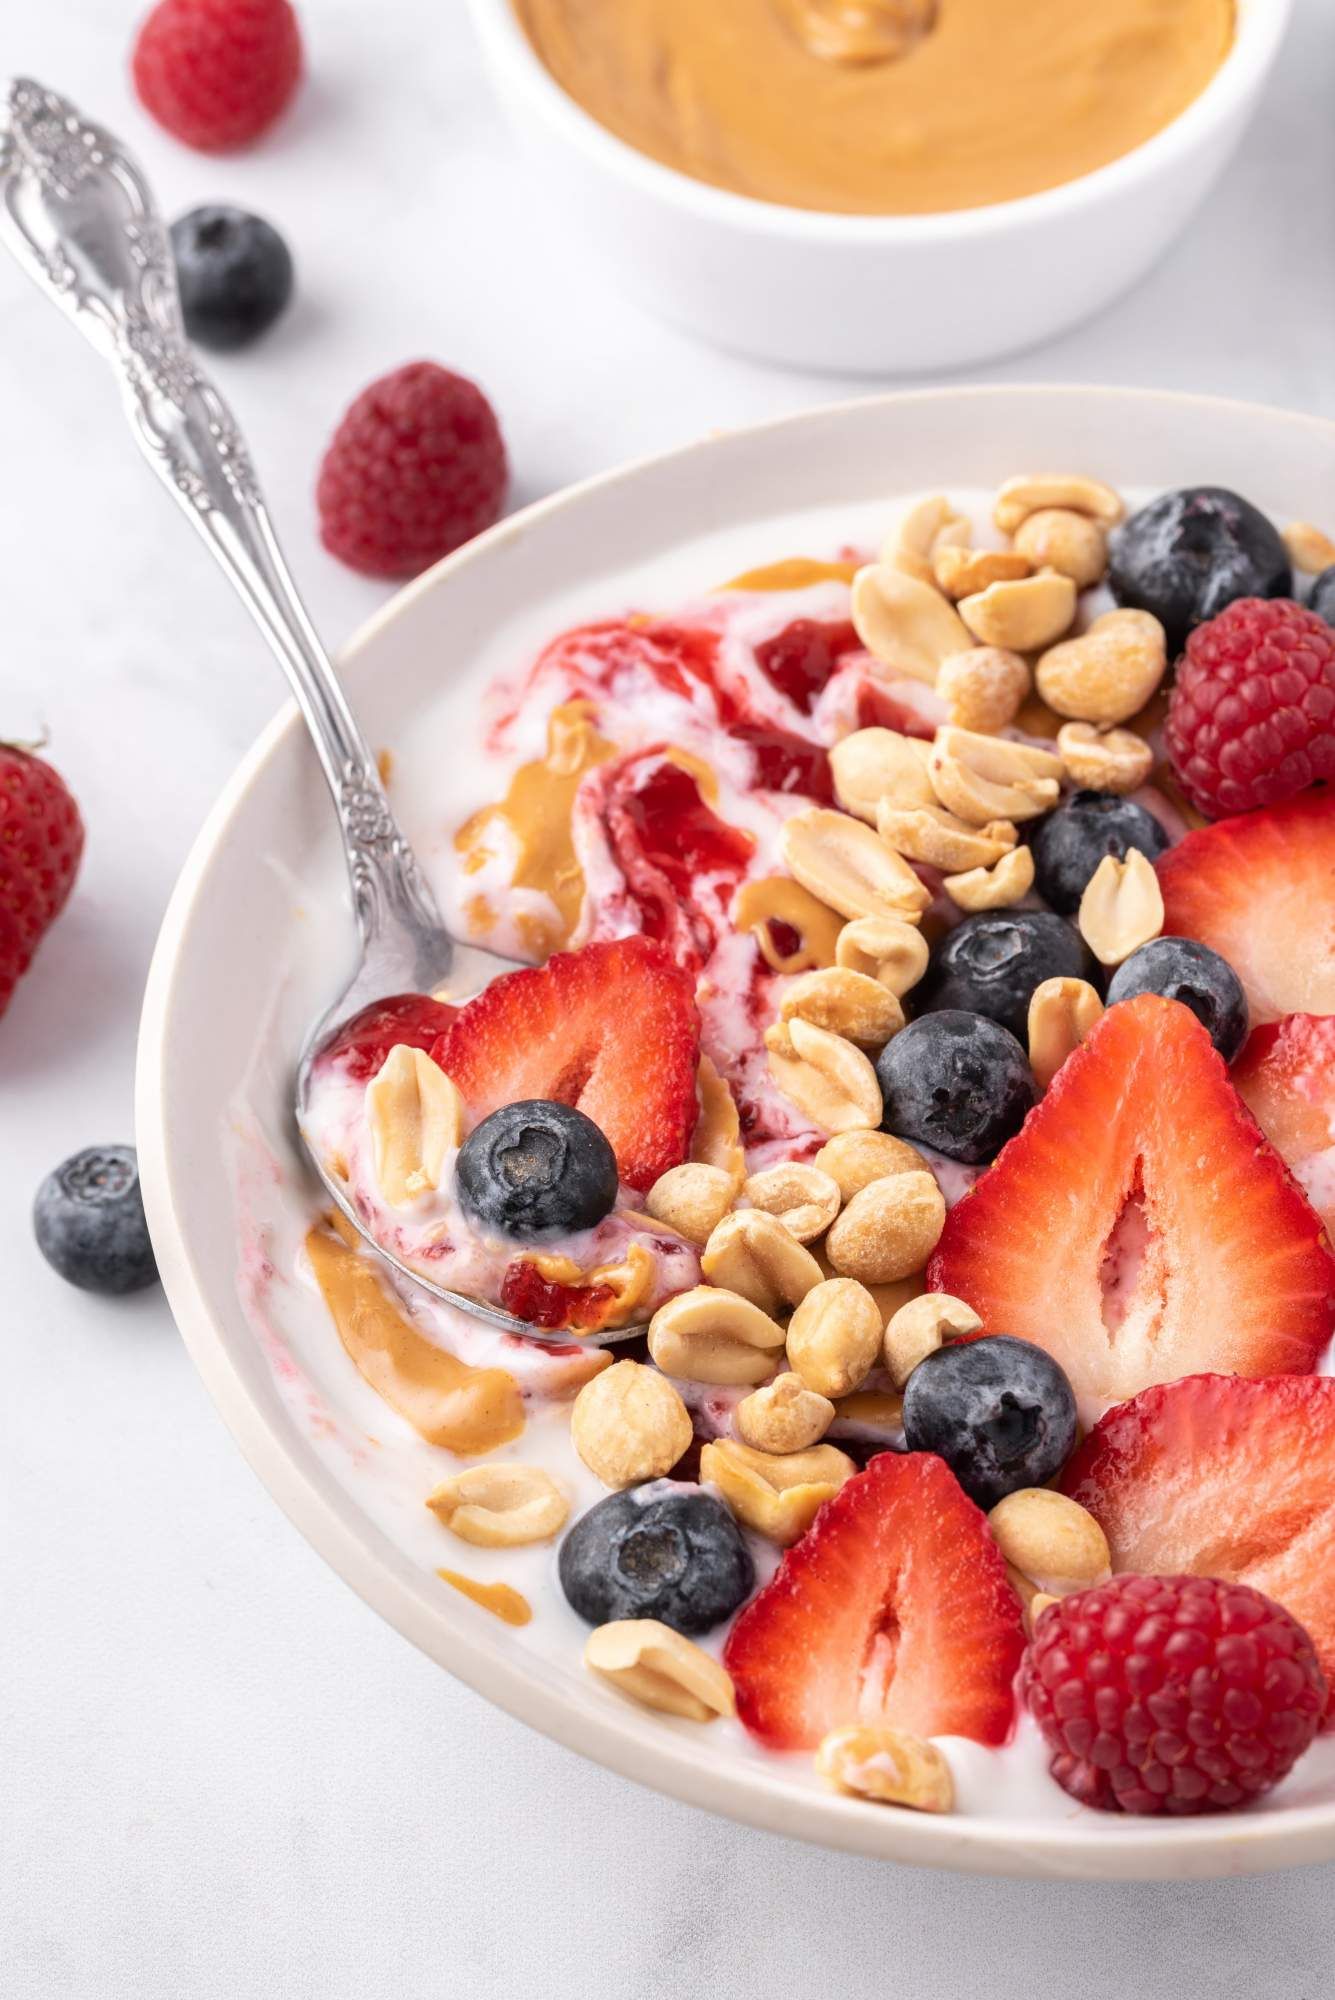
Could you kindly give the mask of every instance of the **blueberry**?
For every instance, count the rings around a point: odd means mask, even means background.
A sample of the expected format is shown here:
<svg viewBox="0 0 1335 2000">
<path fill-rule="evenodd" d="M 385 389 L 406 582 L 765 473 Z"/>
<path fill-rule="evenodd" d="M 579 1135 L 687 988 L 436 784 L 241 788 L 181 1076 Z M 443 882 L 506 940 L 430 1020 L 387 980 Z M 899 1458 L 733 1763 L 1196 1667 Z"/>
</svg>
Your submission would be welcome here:
<svg viewBox="0 0 1335 2000">
<path fill-rule="evenodd" d="M 1292 575 L 1287 551 L 1272 523 L 1246 500 L 1224 488 L 1198 487 L 1164 493 L 1113 530 L 1109 540 L 1109 582 L 1118 604 L 1148 610 L 1164 624 L 1170 654 L 1180 651 L 1190 630 L 1242 596 L 1274 597 L 1291 595 Z"/>
<path fill-rule="evenodd" d="M 1075 912 L 1090 878 L 1107 855 L 1123 861 L 1130 850 L 1137 849 L 1153 862 L 1169 847 L 1169 836 L 1158 820 L 1143 807 L 1119 795 L 1077 789 L 1040 823 L 1032 837 L 1036 888 L 1051 908 L 1066 916 Z"/>
<path fill-rule="evenodd" d="M 1245 992 L 1236 972 L 1219 953 L 1194 940 L 1173 936 L 1160 936 L 1131 953 L 1115 972 L 1109 984 L 1106 997 L 1109 1006 L 1143 993 L 1154 993 L 1184 1003 L 1206 1027 L 1217 1050 L 1227 1064 L 1233 1062 L 1247 1037 L 1249 1021 Z"/>
<path fill-rule="evenodd" d="M 473 1222 L 525 1240 L 591 1228 L 613 1210 L 618 1192 L 618 1168 L 613 1148 L 599 1128 L 579 1110 L 553 1100 L 527 1100 L 505 1106 L 485 1118 L 465 1139 L 456 1162 L 460 1203 Z"/>
<path fill-rule="evenodd" d="M 156 1282 L 158 1272 L 144 1212 L 135 1149 L 121 1145 L 89 1147 L 67 1159 L 42 1182 L 35 1199 L 33 1217 L 37 1245 L 50 1265 L 67 1281 L 85 1290 L 110 1295 L 130 1293 Z"/>
<path fill-rule="evenodd" d="M 940 1010 L 959 1010 L 985 1015 L 1002 1024 L 1021 1042 L 1026 1041 L 1029 999 L 1037 986 L 1053 976 L 1094 980 L 1097 966 L 1075 927 L 1049 912 L 1006 910 L 969 916 L 949 931 L 933 947 L 925 976 L 913 994 L 913 1004 L 918 1015 Z"/>
<path fill-rule="evenodd" d="M 1335 564 L 1331 564 L 1316 577 L 1308 600 L 1309 608 L 1329 624 L 1335 626 Z"/>
<path fill-rule="evenodd" d="M 920 1141 L 952 1159 L 972 1165 L 989 1161 L 1018 1130 L 1037 1097 L 1034 1080 L 1023 1050 L 1016 1038 L 996 1022 L 977 1013 L 950 1010 L 928 1014 L 910 1023 L 882 1049 L 876 1067 L 884 1098 L 884 1130 L 912 1141 Z"/>
<path fill-rule="evenodd" d="M 688 1635 L 704 1632 L 724 1620 L 749 1596 L 755 1585 L 754 1563 L 730 1511 L 715 1495 L 697 1486 L 662 1479 L 607 1497 L 579 1519 L 563 1541 L 558 1558 L 559 1582 L 572 1608 L 592 1625 L 625 1618 L 655 1618 Z"/>
<path fill-rule="evenodd" d="M 934 1453 L 944 1459 L 969 1497 L 985 1511 L 1018 1488 L 1042 1486 L 1056 1474 L 1072 1451 L 1076 1436 L 1076 1400 L 1064 1371 L 1044 1349 L 1022 1339 L 1000 1335 L 938 1348 L 919 1363 L 909 1376 L 902 1403 L 906 1449 Z"/>
<path fill-rule="evenodd" d="M 191 211 L 173 224 L 170 232 L 185 328 L 190 338 L 204 347 L 219 351 L 237 350 L 251 343 L 274 323 L 288 304 L 293 288 L 293 263 L 283 238 L 266 220 L 231 206 L 204 206 Z"/>
</svg>

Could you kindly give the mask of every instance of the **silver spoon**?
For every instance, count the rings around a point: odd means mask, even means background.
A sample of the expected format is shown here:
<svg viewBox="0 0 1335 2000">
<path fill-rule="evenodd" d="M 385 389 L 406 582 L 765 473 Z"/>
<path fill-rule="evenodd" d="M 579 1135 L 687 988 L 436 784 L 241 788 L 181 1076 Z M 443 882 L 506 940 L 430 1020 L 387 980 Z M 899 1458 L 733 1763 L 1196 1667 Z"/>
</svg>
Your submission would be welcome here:
<svg viewBox="0 0 1335 2000">
<path fill-rule="evenodd" d="M 0 117 L 0 236 L 29 274 L 109 362 L 120 381 L 126 413 L 141 450 L 203 538 L 258 625 L 287 678 L 313 740 L 338 813 L 361 949 L 352 980 L 310 1031 L 298 1063 L 294 1101 L 297 1131 L 328 1196 L 376 1254 L 412 1284 L 494 1326 L 544 1342 L 566 1344 L 570 1333 L 533 1326 L 484 1301 L 450 1290 L 411 1268 L 375 1239 L 309 1139 L 306 1118 L 314 1059 L 341 1025 L 372 1002 L 405 992 L 447 991 L 464 1000 L 516 962 L 453 939 L 388 803 L 378 770 L 282 557 L 244 440 L 228 407 L 199 368 L 185 339 L 169 242 L 142 171 L 112 134 L 86 120 L 68 101 L 29 79 L 11 81 Z M 581 1337 L 588 1344 L 612 1344 L 644 1332 L 637 1324 Z"/>
</svg>

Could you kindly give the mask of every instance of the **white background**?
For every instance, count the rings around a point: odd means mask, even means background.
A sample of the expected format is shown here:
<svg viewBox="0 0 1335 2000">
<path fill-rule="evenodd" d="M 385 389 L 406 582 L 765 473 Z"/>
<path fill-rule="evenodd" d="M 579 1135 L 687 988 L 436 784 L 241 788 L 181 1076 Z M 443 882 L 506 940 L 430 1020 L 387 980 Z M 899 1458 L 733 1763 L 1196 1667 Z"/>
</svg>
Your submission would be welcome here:
<svg viewBox="0 0 1335 2000">
<path fill-rule="evenodd" d="M 89 821 L 89 851 L 77 893 L 0 1029 L 0 1990 L 18 2000 L 417 2000 L 436 1995 L 596 2000 L 902 1993 L 914 2000 L 1213 1995 L 1315 2000 L 1331 1991 L 1335 1868 L 1205 1885 L 1031 1885 L 940 1877 L 826 1854 L 725 1824 L 633 1788 L 525 1731 L 422 1659 L 325 1570 L 260 1489 L 214 1415 L 157 1294 L 117 1306 L 83 1298 L 47 1272 L 29 1238 L 30 1195 L 44 1170 L 84 1143 L 129 1135 L 136 1012 L 152 942 L 176 869 L 224 777 L 280 700 L 276 672 L 199 549 L 136 459 L 103 366 L 7 266 L 0 269 L 0 737 L 45 725 Z M 282 132 L 253 157 L 214 163 L 173 145 L 138 111 L 125 82 L 134 0 L 0 0 L 0 65 L 56 85 L 134 144 L 170 213 L 218 196 L 260 208 L 285 230 L 299 266 L 299 301 L 275 337 L 216 369 L 249 434 L 300 582 L 329 641 L 338 643 L 386 593 L 342 571 L 317 546 L 311 490 L 319 454 L 340 410 L 371 375 L 423 355 L 474 373 L 491 392 L 509 435 L 520 502 L 626 457 L 848 392 L 848 384 L 781 374 L 706 351 L 630 309 L 534 209 L 455 0 L 303 0 L 312 77 Z M 1219 391 L 1335 415 L 1335 11 L 1330 0 L 1299 0 L 1291 44 L 1241 157 L 1187 239 L 1140 289 L 1097 324 L 987 373 L 991 379 L 1123 382 Z"/>
</svg>

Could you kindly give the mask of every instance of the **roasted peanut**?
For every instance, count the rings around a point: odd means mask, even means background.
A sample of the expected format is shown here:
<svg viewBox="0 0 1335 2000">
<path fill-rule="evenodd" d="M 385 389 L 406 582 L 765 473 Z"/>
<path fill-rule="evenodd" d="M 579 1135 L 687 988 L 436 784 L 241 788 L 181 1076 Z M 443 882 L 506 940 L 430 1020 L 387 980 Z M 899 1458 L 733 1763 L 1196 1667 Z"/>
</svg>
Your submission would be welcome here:
<svg viewBox="0 0 1335 2000">
<path fill-rule="evenodd" d="M 937 549 L 947 546 L 968 547 L 972 536 L 971 524 L 966 516 L 959 512 L 944 495 L 932 495 L 914 503 L 898 521 L 886 545 L 884 559 L 891 562 L 897 554 L 908 552 L 928 562 Z"/>
<path fill-rule="evenodd" d="M 1124 860 L 1106 854 L 1083 891 L 1078 914 L 1078 930 L 1104 966 L 1117 966 L 1134 951 L 1161 933 L 1164 920 L 1164 905 L 1155 869 L 1143 853 L 1133 847 Z"/>
<path fill-rule="evenodd" d="M 732 1174 L 723 1168 L 696 1162 L 688 1162 L 664 1172 L 650 1189 L 645 1199 L 646 1213 L 695 1245 L 701 1246 L 732 1206 L 738 1186 Z"/>
<path fill-rule="evenodd" d="M 828 1232 L 825 1245 L 828 1261 L 837 1272 L 869 1284 L 886 1284 L 923 1270 L 941 1234 L 947 1210 L 935 1177 L 926 1170 L 895 1175 L 868 1185 L 852 1198 Z"/>
<path fill-rule="evenodd" d="M 1107 537 L 1105 528 L 1097 521 L 1068 509 L 1049 508 L 1037 511 L 1027 517 L 1014 532 L 1014 548 L 1029 558 L 1035 569 L 1051 569 L 1070 578 L 1078 591 L 1090 588 L 1101 580 L 1107 568 Z"/>
<path fill-rule="evenodd" d="M 703 1723 L 736 1712 L 733 1684 L 722 1666 L 693 1642 L 659 1620 L 616 1620 L 594 1629 L 586 1643 L 583 1660 L 588 1668 L 641 1706 Z"/>
<path fill-rule="evenodd" d="M 1021 901 L 1033 886 L 1035 870 L 1032 848 L 1018 845 L 988 869 L 976 869 L 945 877 L 942 886 L 958 907 L 972 913 L 985 910 L 1009 907 Z"/>
<path fill-rule="evenodd" d="M 854 1045 L 797 1017 L 790 1021 L 773 1023 L 765 1036 L 770 1071 L 778 1088 L 821 1130 L 832 1133 L 878 1127 L 884 1110 L 875 1068 L 868 1057 Z"/>
<path fill-rule="evenodd" d="M 691 1142 L 691 1161 L 721 1169 L 738 1185 L 745 1174 L 745 1159 L 740 1140 L 740 1123 L 736 1102 L 727 1081 L 722 1077 L 708 1056 L 702 1054 L 697 1065 L 697 1092 L 699 1110 Z"/>
<path fill-rule="evenodd" d="M 1034 990 L 1029 1001 L 1027 1031 L 1030 1066 L 1039 1087 L 1045 1091 L 1070 1054 L 1084 1040 L 1104 1011 L 1101 998 L 1090 984 L 1077 978 L 1055 977 L 1041 982 Z"/>
<path fill-rule="evenodd" d="M 780 1005 L 780 1020 L 799 1018 L 868 1050 L 879 1049 L 906 1025 L 903 1010 L 894 994 L 884 984 L 866 974 L 837 966 L 801 975 L 783 994 Z"/>
<path fill-rule="evenodd" d="M 991 646 L 976 646 L 943 660 L 937 676 L 936 691 L 946 703 L 950 721 L 967 729 L 986 732 L 999 730 L 1011 724 L 1031 689 L 1031 677 L 1027 662 L 1017 653 Z"/>
<path fill-rule="evenodd" d="M 779 1165 L 750 1176 L 743 1185 L 742 1195 L 755 1209 L 773 1215 L 799 1243 L 807 1243 L 821 1236 L 838 1213 L 841 1199 L 838 1185 L 830 1175 L 813 1164 L 793 1162 Z"/>
<path fill-rule="evenodd" d="M 851 920 L 842 928 L 836 948 L 836 964 L 875 979 L 897 998 L 902 998 L 925 974 L 929 960 L 929 948 L 920 931 L 911 923 L 892 917 L 870 917 Z"/>
<path fill-rule="evenodd" d="M 1149 779 L 1153 768 L 1153 751 L 1148 741 L 1131 731 L 1120 729 L 1101 730 L 1089 723 L 1072 721 L 1064 724 L 1058 733 L 1057 742 L 1067 774 L 1075 786 L 1123 795 L 1133 793 Z"/>
<path fill-rule="evenodd" d="M 848 1725 L 825 1736 L 816 1755 L 816 1771 L 833 1789 L 844 1794 L 921 1811 L 942 1813 L 952 1811 L 955 1791 L 949 1766 L 936 1744 L 887 1725 Z"/>
<path fill-rule="evenodd" d="M 1052 751 L 1030 742 L 1018 741 L 945 723 L 937 731 L 931 751 L 956 760 L 980 777 L 998 785 L 1020 787 L 1039 780 L 1061 781 L 1062 759 Z"/>
<path fill-rule="evenodd" d="M 882 840 L 899 855 L 952 873 L 991 865 L 1016 844 L 1016 829 L 1010 822 L 998 820 L 981 827 L 970 826 L 940 806 L 918 808 L 907 812 L 882 807 L 878 815 L 878 827 Z"/>
<path fill-rule="evenodd" d="M 1283 530 L 1282 538 L 1294 567 L 1301 572 L 1314 576 L 1335 563 L 1335 543 L 1330 536 L 1310 522 L 1301 521 L 1292 523 Z"/>
<path fill-rule="evenodd" d="M 957 600 L 985 589 L 994 582 L 1012 581 L 1029 576 L 1033 567 L 1025 554 L 1012 550 L 972 550 L 944 545 L 933 557 L 931 565 L 936 583 L 949 598 Z"/>
<path fill-rule="evenodd" d="M 969 638 L 961 619 L 934 584 L 884 564 L 871 564 L 856 572 L 851 589 L 851 618 L 859 639 L 871 654 L 893 673 L 933 684 L 941 661 L 969 645 Z"/>
<path fill-rule="evenodd" d="M 738 1520 L 783 1548 L 792 1545 L 807 1530 L 821 1505 L 857 1470 L 852 1458 L 830 1445 L 816 1445 L 800 1452 L 778 1455 L 756 1450 L 729 1438 L 705 1444 L 700 1457 L 700 1480 L 716 1485 Z"/>
<path fill-rule="evenodd" d="M 491 1463 L 470 1467 L 440 1483 L 427 1498 L 426 1505 L 452 1533 L 473 1545 L 492 1547 L 517 1546 L 551 1540 L 561 1529 L 569 1514 L 569 1505 L 550 1475 L 538 1467 L 520 1463 Z"/>
<path fill-rule="evenodd" d="M 862 1284 L 849 1277 L 835 1277 L 815 1286 L 795 1311 L 789 1325 L 787 1343 L 789 1364 L 807 1387 L 832 1400 L 848 1394 L 860 1385 L 877 1361 L 882 1335 L 882 1316 L 874 1298 Z"/>
<path fill-rule="evenodd" d="M 993 512 L 994 523 L 1004 533 L 1014 533 L 1030 515 L 1042 510 L 1063 509 L 1090 517 L 1105 527 L 1113 526 L 1122 519 L 1125 509 L 1120 496 L 1103 482 L 1077 475 L 1020 475 L 1006 481 L 998 491 Z"/>
<path fill-rule="evenodd" d="M 886 1367 L 897 1389 L 902 1390 L 915 1367 L 931 1353 L 950 1340 L 979 1329 L 983 1322 L 966 1302 L 945 1293 L 925 1293 L 900 1308 L 889 1320 L 884 1333 L 883 1354 Z"/>
<path fill-rule="evenodd" d="M 845 810 L 874 825 L 878 805 L 886 798 L 905 806 L 930 803 L 934 795 L 926 774 L 928 743 L 885 728 L 869 727 L 852 732 L 834 745 L 828 754 L 836 799 Z"/>
<path fill-rule="evenodd" d="M 391 1207 L 405 1206 L 421 1193 L 437 1189 L 447 1152 L 458 1146 L 463 1135 L 463 1101 L 455 1085 L 424 1050 L 400 1044 L 392 1048 L 365 1092 L 366 1117 L 372 1143 L 373 1170 L 382 1197 Z"/>
<path fill-rule="evenodd" d="M 884 1178 L 926 1170 L 922 1156 L 904 1140 L 878 1130 L 846 1131 L 833 1137 L 815 1155 L 814 1164 L 834 1178 L 843 1201 L 848 1202 L 865 1187 Z"/>
<path fill-rule="evenodd" d="M 1029 652 L 1050 646 L 1069 629 L 1075 614 L 1076 590 L 1071 579 L 1051 570 L 1016 581 L 995 583 L 959 602 L 959 618 L 979 642 L 1017 652 Z"/>
<path fill-rule="evenodd" d="M 924 910 L 931 899 L 927 889 L 901 855 L 891 852 L 871 828 L 840 811 L 811 807 L 786 819 L 779 839 L 784 860 L 797 881 L 817 898 L 847 918 L 878 915 L 899 915 Z"/>
<path fill-rule="evenodd" d="M 739 1401 L 733 1417 L 740 1438 L 755 1450 L 773 1454 L 799 1453 L 818 1443 L 834 1420 L 835 1403 L 807 1387 L 795 1372 L 786 1372 Z"/>
<path fill-rule="evenodd" d="M 758 1208 L 740 1209 L 724 1217 L 709 1237 L 701 1257 L 701 1267 L 707 1280 L 748 1300 L 769 1315 L 782 1306 L 795 1306 L 821 1279 L 820 1265 L 775 1216 Z"/>
<path fill-rule="evenodd" d="M 1014 782 L 997 782 L 983 775 L 958 756 L 950 754 L 938 741 L 928 759 L 928 774 L 940 805 L 970 828 L 982 828 L 998 822 L 1020 823 L 1040 816 L 1054 807 L 1060 791 L 1057 778 L 1046 776 L 1025 776 Z"/>
<path fill-rule="evenodd" d="M 624 1359 L 586 1383 L 572 1404 L 571 1439 L 580 1458 L 607 1487 L 619 1489 L 666 1474 L 692 1443 L 693 1427 L 684 1403 L 665 1375 L 634 1361 Z"/>
<path fill-rule="evenodd" d="M 1060 716 L 1107 726 L 1124 722 L 1145 706 L 1163 679 L 1167 663 L 1166 641 L 1163 626 L 1150 613 L 1120 608 L 1101 615 L 1083 633 L 1043 652 L 1035 669 L 1036 685 L 1045 702 Z"/>
<path fill-rule="evenodd" d="M 784 1341 L 784 1329 L 747 1298 L 713 1286 L 703 1285 L 673 1297 L 657 1310 L 650 1323 L 648 1343 L 652 1358 L 666 1376 L 721 1385 L 755 1385 L 773 1376 Z"/>
<path fill-rule="evenodd" d="M 1104 1532 L 1092 1515 L 1075 1501 L 1049 1488 L 1026 1488 L 1008 1494 L 991 1511 L 987 1520 L 1004 1559 L 1037 1589 L 1056 1597 L 1106 1581 L 1111 1572 L 1111 1556 Z"/>
</svg>

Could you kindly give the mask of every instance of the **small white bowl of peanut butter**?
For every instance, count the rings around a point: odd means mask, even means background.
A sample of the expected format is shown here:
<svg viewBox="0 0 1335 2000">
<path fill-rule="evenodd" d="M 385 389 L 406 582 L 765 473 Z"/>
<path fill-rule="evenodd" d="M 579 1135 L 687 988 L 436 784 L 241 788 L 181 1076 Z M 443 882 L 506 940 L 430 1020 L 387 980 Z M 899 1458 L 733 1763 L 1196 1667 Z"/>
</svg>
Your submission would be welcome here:
<svg viewBox="0 0 1335 2000">
<path fill-rule="evenodd" d="M 481 44 L 543 189 L 610 261 L 622 286 L 656 311 L 722 345 L 793 365 L 880 374 L 955 367 L 1032 344 L 1100 309 L 1135 281 L 1185 225 L 1241 138 L 1288 24 L 1290 0 L 798 0 L 470 0 Z"/>
</svg>

